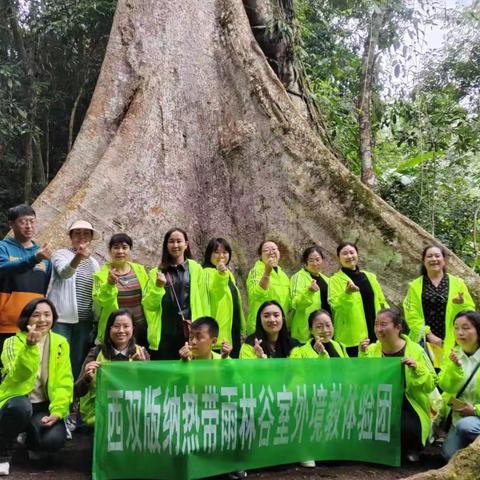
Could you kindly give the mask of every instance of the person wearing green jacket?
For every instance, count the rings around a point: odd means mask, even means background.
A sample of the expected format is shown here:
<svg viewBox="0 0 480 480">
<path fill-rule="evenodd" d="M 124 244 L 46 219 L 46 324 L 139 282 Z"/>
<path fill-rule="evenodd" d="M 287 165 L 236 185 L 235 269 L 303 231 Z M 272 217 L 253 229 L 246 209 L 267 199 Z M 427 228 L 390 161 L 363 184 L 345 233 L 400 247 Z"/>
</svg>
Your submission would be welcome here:
<svg viewBox="0 0 480 480">
<path fill-rule="evenodd" d="M 455 452 L 469 445 L 480 435 L 480 370 L 478 366 L 480 362 L 480 311 L 463 311 L 458 313 L 454 321 L 454 335 L 458 345 L 451 349 L 449 356 L 445 360 L 439 375 L 439 385 L 443 391 L 445 403 L 451 407 L 452 413 L 452 422 L 446 439 L 443 446 L 443 455 L 448 460 L 453 456 Z"/>
<path fill-rule="evenodd" d="M 475 310 L 475 305 L 466 285 L 462 279 L 453 275 L 446 273 L 447 252 L 443 246 L 433 244 L 426 246 L 422 253 L 421 275 L 409 284 L 408 291 L 403 303 L 406 322 L 409 328 L 409 337 L 416 342 L 428 342 L 433 353 L 435 367 L 440 368 L 444 351 L 447 355 L 455 343 L 453 328 L 453 320 L 458 313 L 463 310 Z"/>
<path fill-rule="evenodd" d="M 267 240 L 262 242 L 259 247 L 257 252 L 260 257 L 250 271 L 247 278 L 247 290 L 249 306 L 249 311 L 247 319 L 247 334 L 253 333 L 255 329 L 257 315 L 260 305 L 266 301 L 273 300 L 277 301 L 281 306 L 288 320 L 290 305 L 290 282 L 288 277 L 284 272 L 279 265 L 280 253 L 278 246 L 272 241 Z"/>
<path fill-rule="evenodd" d="M 0 386 L 0 474 L 9 475 L 10 459 L 10 449 L 19 433 L 26 432 L 26 442 L 30 459 L 38 459 L 45 454 L 54 452 L 63 447 L 67 437 L 66 427 L 63 419 L 68 415 L 73 392 L 73 379 L 70 362 L 68 342 L 64 337 L 50 330 L 59 317 L 52 302 L 44 297 L 30 301 L 22 310 L 17 325 L 20 331 L 5 342 L 1 355 L 3 366 L 1 374 L 3 380 Z"/>
<path fill-rule="evenodd" d="M 168 360 L 179 359 L 179 351 L 189 338 L 191 322 L 200 317 L 209 315 L 209 307 L 203 270 L 201 266 L 192 259 L 187 233 L 181 229 L 176 227 L 169 230 L 165 235 L 163 241 L 161 264 L 150 271 L 145 297 L 143 301 L 143 305 L 149 319 L 148 332 L 148 340 L 150 348 L 150 355 L 152 360 Z"/>
<path fill-rule="evenodd" d="M 305 266 L 292 276 L 290 281 L 291 303 L 292 308 L 291 333 L 292 337 L 303 343 L 310 341 L 310 333 L 308 323 L 308 318 L 311 312 L 319 309 L 323 309 L 330 313 L 330 307 L 328 303 L 328 277 L 321 273 L 324 256 L 323 250 L 319 246 L 315 245 L 305 249 L 302 255 L 302 260 Z"/>
<path fill-rule="evenodd" d="M 357 356 L 359 342 L 368 337 L 372 342 L 376 340 L 374 328 L 375 318 L 380 309 L 388 307 L 382 290 L 374 274 L 360 269 L 358 265 L 359 259 L 357 245 L 351 242 L 342 242 L 336 247 L 341 269 L 329 278 L 328 300 L 332 311 L 335 330 L 335 340 L 344 344 L 350 357 Z"/>
<path fill-rule="evenodd" d="M 401 424 L 401 436 L 402 456 L 413 463 L 419 460 L 419 454 L 425 445 L 430 431 L 431 425 L 430 410 L 431 412 L 430 394 L 434 390 L 436 382 L 436 376 L 433 366 L 424 350 L 407 336 L 402 334 L 403 322 L 399 311 L 395 309 L 382 309 L 378 314 L 374 326 L 378 341 L 372 344 L 368 338 L 361 341 L 359 349 L 359 357 L 400 357 L 405 373 L 405 397 L 402 405 Z"/>
<path fill-rule="evenodd" d="M 93 298 L 96 311 L 99 318 L 96 344 L 103 343 L 105 336 L 107 320 L 112 312 L 120 308 L 128 308 L 134 319 L 136 334 L 136 339 L 139 345 L 147 347 L 147 319 L 142 305 L 142 301 L 148 278 L 147 273 L 143 265 L 131 261 L 133 242 L 130 236 L 124 233 L 120 233 L 112 236 L 109 242 L 109 251 L 111 258 L 110 262 L 104 264 L 93 276 Z"/>
<path fill-rule="evenodd" d="M 272 301 L 267 301 L 260 305 L 257 313 L 256 320 L 255 332 L 247 337 L 240 351 L 239 359 L 289 358 L 295 349 L 301 345 L 298 341 L 290 337 L 287 330 L 285 315 L 280 304 L 274 300 Z"/>
<path fill-rule="evenodd" d="M 343 358 L 348 358 L 346 348 L 341 344 L 333 340 L 334 330 L 332 320 L 329 312 L 322 309 L 311 312 L 308 318 L 308 324 L 310 331 L 310 339 L 303 345 L 293 350 L 289 358 L 320 358 L 322 359 L 338 357 Z"/>
<path fill-rule="evenodd" d="M 75 383 L 75 395 L 80 398 L 80 411 L 83 423 L 90 426 L 94 426 L 95 420 L 96 378 L 96 371 L 103 363 L 113 361 L 142 361 L 149 360 L 149 355 L 145 348 L 136 344 L 134 333 L 135 328 L 133 317 L 129 310 L 125 309 L 120 309 L 112 311 L 106 323 L 106 335 L 103 343 L 92 348 L 88 354 L 85 360 L 79 377 Z"/>
<path fill-rule="evenodd" d="M 232 346 L 231 358 L 238 358 L 241 345 L 241 337 L 246 334 L 246 325 L 242 305 L 241 293 L 236 285 L 235 279 L 228 267 L 232 254 L 231 245 L 223 238 L 212 238 L 206 248 L 203 266 L 207 293 L 211 316 L 215 319 L 219 327 L 219 332 L 216 343 L 212 349 L 218 353 L 222 350 L 222 342 L 226 342 Z"/>
</svg>

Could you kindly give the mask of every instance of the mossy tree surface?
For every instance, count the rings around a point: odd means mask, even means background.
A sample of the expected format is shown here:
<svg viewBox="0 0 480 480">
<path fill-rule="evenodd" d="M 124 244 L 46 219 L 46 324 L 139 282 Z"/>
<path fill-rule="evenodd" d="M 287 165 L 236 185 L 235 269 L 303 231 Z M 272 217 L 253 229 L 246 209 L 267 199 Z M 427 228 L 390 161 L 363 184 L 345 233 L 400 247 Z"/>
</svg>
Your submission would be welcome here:
<svg viewBox="0 0 480 480">
<path fill-rule="evenodd" d="M 35 203 L 41 225 L 41 236 L 52 241 L 55 246 L 66 242 L 65 231 L 71 220 L 82 218 L 92 221 L 102 234 L 104 241 L 96 244 L 97 254 L 105 257 L 106 241 L 113 232 L 124 231 L 133 235 L 136 258 L 150 266 L 159 262 L 162 234 L 173 225 L 183 226 L 190 234 L 197 258 L 211 236 L 221 235 L 231 240 L 235 254 L 234 260 L 242 280 L 255 259 L 257 244 L 267 236 L 280 244 L 285 269 L 290 273 L 299 266 L 299 253 L 308 243 L 321 243 L 327 251 L 327 271 L 336 270 L 335 246 L 342 238 L 359 242 L 362 268 L 376 272 L 390 302 L 399 303 L 405 293 L 407 282 L 418 274 L 419 255 L 424 245 L 434 240 L 429 234 L 393 209 L 368 189 L 342 165 L 325 143 L 307 101 L 298 91 L 289 93 L 267 61 L 253 34 L 242 0 L 201 0 L 174 2 L 163 0 L 119 0 L 104 64 L 86 118 L 73 148 L 62 169 Z M 476 298 L 480 298 L 479 278 L 457 258 L 452 256 L 449 269 L 466 280 Z"/>
</svg>

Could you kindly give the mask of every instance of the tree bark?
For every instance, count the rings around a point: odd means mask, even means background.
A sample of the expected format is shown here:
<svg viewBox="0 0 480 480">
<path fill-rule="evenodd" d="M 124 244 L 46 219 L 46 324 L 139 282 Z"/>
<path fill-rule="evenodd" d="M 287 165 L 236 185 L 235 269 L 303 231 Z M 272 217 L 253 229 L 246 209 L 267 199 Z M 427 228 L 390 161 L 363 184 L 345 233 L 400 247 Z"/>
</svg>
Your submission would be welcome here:
<svg viewBox="0 0 480 480">
<path fill-rule="evenodd" d="M 79 103 L 84 91 L 85 86 L 87 82 L 86 78 L 80 87 L 80 88 L 76 97 L 70 113 L 69 124 L 68 146 L 67 153 L 72 149 L 73 141 L 73 134 L 75 123 L 76 114 Z"/>
<path fill-rule="evenodd" d="M 404 480 L 478 480 L 480 469 L 480 438 L 476 438 L 478 439 L 466 448 L 457 452 L 457 453 L 446 466 L 437 470 L 431 470 L 411 476 Z"/>
<path fill-rule="evenodd" d="M 253 35 L 242 0 L 202 0 L 200 9 L 198 1 L 119 0 L 105 59 L 87 115 L 64 166 L 35 203 L 43 239 L 50 239 L 55 247 L 66 240 L 65 229 L 76 218 L 90 220 L 103 235 L 103 242 L 96 243 L 97 254 L 106 256 L 106 241 L 111 234 L 123 230 L 134 236 L 136 259 L 150 265 L 158 264 L 163 233 L 175 224 L 188 230 L 195 256 L 199 258 L 211 236 L 221 235 L 231 240 L 239 275 L 243 280 L 256 257 L 256 245 L 266 237 L 274 239 L 281 248 L 282 264 L 290 274 L 299 267 L 299 254 L 304 247 L 314 242 L 322 244 L 327 252 L 327 271 L 337 270 L 335 247 L 341 239 L 359 241 L 363 267 L 377 273 L 389 300 L 398 304 L 405 294 L 406 282 L 417 275 L 422 247 L 433 239 L 429 234 L 377 197 L 346 169 L 323 142 L 270 66 Z M 453 254 L 449 268 L 466 279 L 475 297 L 480 298 L 479 278 Z"/>
<path fill-rule="evenodd" d="M 380 32 L 383 26 L 385 17 L 385 11 L 381 8 L 378 12 L 374 11 L 371 18 L 368 35 L 365 42 L 364 51 L 362 62 L 361 88 L 358 106 L 359 138 L 361 169 L 361 181 L 370 188 L 374 188 L 376 184 L 376 177 L 373 166 L 372 145 L 371 110 L 372 95 L 376 73 L 376 63 L 378 56 L 377 54 Z"/>
</svg>

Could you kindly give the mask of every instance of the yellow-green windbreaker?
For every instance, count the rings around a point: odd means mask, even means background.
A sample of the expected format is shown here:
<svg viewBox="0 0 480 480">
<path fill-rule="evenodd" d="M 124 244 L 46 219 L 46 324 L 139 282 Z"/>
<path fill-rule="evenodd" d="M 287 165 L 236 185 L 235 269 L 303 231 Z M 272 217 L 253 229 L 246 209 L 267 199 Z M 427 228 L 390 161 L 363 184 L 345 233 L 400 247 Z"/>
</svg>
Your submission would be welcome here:
<svg viewBox="0 0 480 480">
<path fill-rule="evenodd" d="M 449 410 L 448 404 L 450 399 L 456 396 L 460 390 L 461 390 L 467 379 L 463 367 L 456 364 L 448 356 L 445 359 L 439 374 L 439 386 L 443 391 L 444 405 L 447 406 L 445 410 Z M 472 378 L 471 382 L 476 382 L 476 387 L 477 403 L 474 404 L 475 414 L 476 416 L 480 416 L 480 372 L 478 369 L 474 376 L 477 378 Z M 454 413 L 454 424 L 457 422 L 455 417 L 460 418 L 459 414 Z M 459 345 L 454 347 L 457 352 L 462 348 Z"/>
<path fill-rule="evenodd" d="M 455 316 L 462 310 L 475 310 L 475 305 L 469 292 L 467 287 L 462 279 L 447 273 L 449 281 L 448 295 L 445 314 L 445 328 L 444 351 L 448 354 L 455 344 L 454 332 L 453 325 Z M 418 342 L 423 339 L 426 334 L 430 333 L 430 327 L 425 324 L 422 302 L 423 275 L 409 283 L 408 291 L 403 303 L 405 319 L 410 331 L 409 336 L 413 341 Z M 452 300 L 461 292 L 464 294 L 464 304 L 454 304 Z"/>
<path fill-rule="evenodd" d="M 321 358 L 323 359 L 330 358 L 328 352 L 318 354 L 314 349 L 311 344 L 310 338 L 305 344 L 299 347 L 294 348 L 291 353 L 289 358 Z M 341 359 L 342 358 L 348 358 L 348 355 L 346 351 L 344 346 L 333 340 L 330 341 L 330 342 Z"/>
<path fill-rule="evenodd" d="M 405 387 L 405 394 L 407 399 L 414 409 L 420 419 L 422 432 L 422 439 L 423 445 L 425 445 L 431 428 L 431 413 L 430 393 L 434 390 L 436 382 L 436 375 L 433 367 L 423 348 L 409 338 L 405 335 L 401 334 L 401 338 L 405 340 L 406 344 L 404 358 L 411 358 L 415 361 L 417 366 L 415 370 L 407 366 L 404 366 L 406 386 Z M 381 342 L 377 341 L 369 346 L 367 352 L 362 352 L 359 348 L 359 357 L 369 357 L 374 358 L 383 357 Z"/>
<path fill-rule="evenodd" d="M 88 392 L 84 395 L 80 397 L 80 412 L 82 417 L 82 421 L 87 425 L 95 425 L 95 410 L 96 388 L 96 376 L 95 374 L 89 385 Z M 101 350 L 100 350 L 95 360 L 101 364 L 112 360 L 105 359 Z M 137 354 L 141 347 L 140 348 L 137 344 L 136 349 Z M 82 370 L 81 375 L 85 374 Z M 132 361 L 131 359 L 127 361 Z"/>
<path fill-rule="evenodd" d="M 360 292 L 347 293 L 346 288 L 347 284 L 350 279 L 342 270 L 338 270 L 329 280 L 328 301 L 333 313 L 334 333 L 335 340 L 342 343 L 347 347 L 358 346 L 359 342 L 368 337 L 368 332 L 362 298 Z M 361 270 L 368 278 L 374 294 L 375 315 L 383 308 L 389 308 L 382 290 L 374 274 Z"/>
<path fill-rule="evenodd" d="M 239 359 L 259 359 L 256 355 L 253 346 L 247 343 L 243 343 L 240 350 Z M 297 358 L 299 357 L 294 357 L 294 352 L 301 347 L 294 347 L 290 352 L 290 354 L 288 358 Z"/>
<path fill-rule="evenodd" d="M 321 298 L 320 291 L 312 292 L 309 288 L 313 279 L 309 272 L 303 268 L 292 276 L 290 281 L 291 305 L 293 311 L 291 323 L 291 336 L 299 341 L 303 343 L 308 342 L 310 338 L 310 331 L 308 325 L 308 318 L 311 312 L 326 307 L 321 305 Z M 328 285 L 329 279 L 324 274 L 319 274 Z"/>
<path fill-rule="evenodd" d="M 251 334 L 255 331 L 256 321 L 256 316 L 260 306 L 266 301 L 276 301 L 280 304 L 287 319 L 287 327 L 289 328 L 288 322 L 289 318 L 290 298 L 290 282 L 288 277 L 279 266 L 272 270 L 269 281 L 269 288 L 266 290 L 260 287 L 259 282 L 264 274 L 265 270 L 265 265 L 261 260 L 257 260 L 254 266 L 250 271 L 247 278 L 247 289 L 249 306 L 249 310 L 247 322 L 247 334 Z"/>
<path fill-rule="evenodd" d="M 222 340 L 226 340 L 232 345 L 233 300 L 231 291 L 229 285 L 229 280 L 231 279 L 236 289 L 239 302 L 240 326 L 240 330 L 241 334 L 246 334 L 246 325 L 243 311 L 241 295 L 234 278 L 233 274 L 229 270 L 223 275 L 215 268 L 207 267 L 203 269 L 210 310 L 210 314 L 217 322 L 219 326 L 219 332 L 217 344 L 212 348 L 221 348 Z"/>
<path fill-rule="evenodd" d="M 12 397 L 29 395 L 33 390 L 40 365 L 40 353 L 38 345 L 28 345 L 26 341 L 27 332 L 19 332 L 14 336 L 10 337 L 5 341 L 1 357 L 3 365 L 2 374 L 3 381 L 0 385 L 0 408 Z M 48 334 L 50 338 L 48 365 L 47 394 L 48 398 L 50 415 L 54 415 L 64 419 L 68 414 L 73 395 L 73 379 L 70 361 L 69 344 L 63 336 L 50 331 Z"/>
<path fill-rule="evenodd" d="M 157 275 L 159 268 L 155 267 L 149 273 L 149 278 L 146 289 L 146 293 L 143 297 L 142 303 L 148 324 L 147 338 L 149 343 L 150 349 L 157 350 L 161 340 L 162 320 L 162 300 L 166 292 L 164 287 L 159 287 L 156 285 Z M 203 270 L 201 266 L 193 260 L 188 259 L 189 278 L 190 288 L 190 310 L 193 321 L 200 317 L 210 315 L 206 288 Z"/>
<path fill-rule="evenodd" d="M 97 343 L 103 343 L 107 321 L 110 314 L 119 308 L 117 299 L 118 295 L 118 288 L 116 284 L 109 284 L 108 277 L 110 265 L 107 263 L 102 266 L 100 270 L 93 275 L 93 300 L 95 305 L 95 309 L 99 318 L 98 324 Z M 142 297 L 143 299 L 148 278 L 146 271 L 143 265 L 129 261 L 128 263 L 135 274 L 140 284 L 142 291 Z M 150 322 L 146 312 L 144 311 L 147 324 Z"/>
</svg>

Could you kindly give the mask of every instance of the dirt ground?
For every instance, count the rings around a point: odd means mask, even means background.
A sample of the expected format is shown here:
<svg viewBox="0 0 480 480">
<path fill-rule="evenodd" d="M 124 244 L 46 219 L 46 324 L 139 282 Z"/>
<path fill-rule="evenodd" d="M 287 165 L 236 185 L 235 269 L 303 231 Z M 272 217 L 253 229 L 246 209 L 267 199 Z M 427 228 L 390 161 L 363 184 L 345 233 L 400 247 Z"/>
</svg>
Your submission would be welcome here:
<svg viewBox="0 0 480 480">
<path fill-rule="evenodd" d="M 437 468 L 443 465 L 438 449 L 430 447 L 421 457 L 421 461 L 414 465 L 404 465 L 398 468 L 355 462 L 318 462 L 317 467 L 313 469 L 302 468 L 296 465 L 258 470 L 249 472 L 248 478 L 252 479 L 277 480 L 297 480 L 301 479 L 322 480 L 387 480 L 400 479 L 421 471 Z M 85 434 L 75 434 L 73 440 L 68 442 L 66 446 L 56 457 L 51 464 L 43 464 L 33 465 L 27 458 L 26 451 L 20 447 L 15 450 L 9 479 L 16 480 L 83 480 L 91 478 L 91 471 L 92 457 L 91 452 L 92 436 Z M 225 477 L 215 477 L 215 480 L 219 480 Z"/>
</svg>

